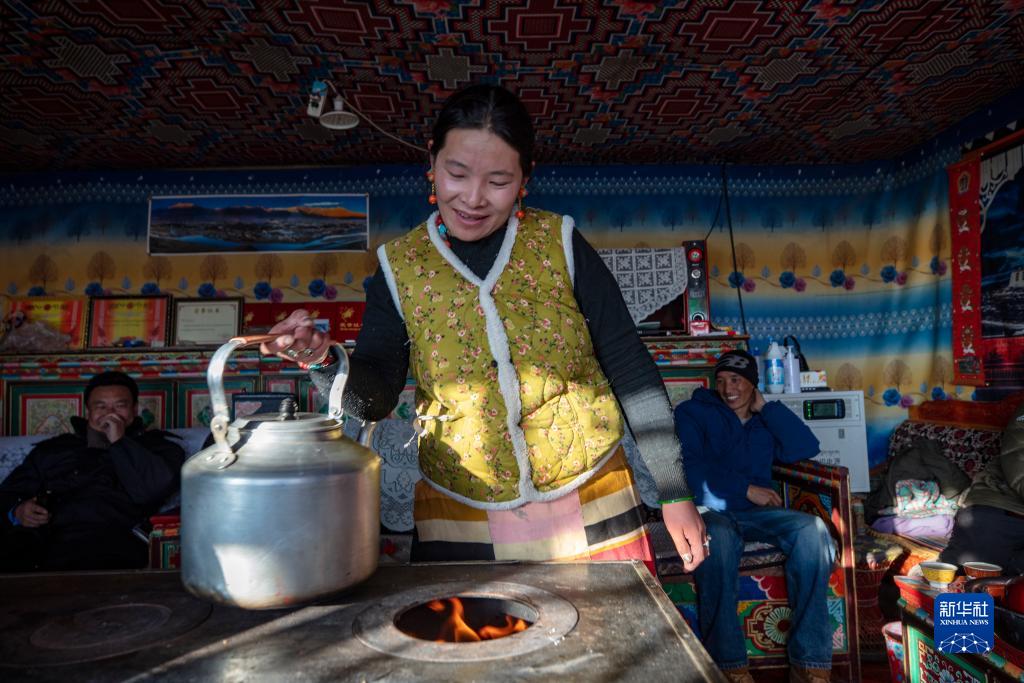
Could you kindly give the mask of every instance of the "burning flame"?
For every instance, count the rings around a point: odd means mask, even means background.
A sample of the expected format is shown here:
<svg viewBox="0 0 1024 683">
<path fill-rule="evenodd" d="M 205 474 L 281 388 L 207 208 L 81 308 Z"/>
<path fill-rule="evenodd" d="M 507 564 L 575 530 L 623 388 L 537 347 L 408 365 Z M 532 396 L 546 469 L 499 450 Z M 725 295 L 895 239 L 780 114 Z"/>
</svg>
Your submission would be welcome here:
<svg viewBox="0 0 1024 683">
<path fill-rule="evenodd" d="M 473 629 L 464 619 L 465 610 L 462 601 L 456 597 L 433 600 L 426 605 L 429 609 L 439 614 L 445 613 L 450 606 L 451 613 L 442 625 L 435 642 L 443 643 L 448 642 L 475 642 L 500 638 L 525 630 L 528 626 L 527 621 L 504 614 L 505 626 L 484 626 L 477 630 Z"/>
</svg>

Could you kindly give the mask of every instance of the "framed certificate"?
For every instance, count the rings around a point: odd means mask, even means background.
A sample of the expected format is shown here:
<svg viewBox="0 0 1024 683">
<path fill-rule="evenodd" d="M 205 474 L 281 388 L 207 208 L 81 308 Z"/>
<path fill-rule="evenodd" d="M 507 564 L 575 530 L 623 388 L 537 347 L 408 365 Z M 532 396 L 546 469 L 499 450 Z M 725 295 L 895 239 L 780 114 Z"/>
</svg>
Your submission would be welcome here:
<svg viewBox="0 0 1024 683">
<path fill-rule="evenodd" d="M 169 329 L 170 295 L 152 296 L 107 296 L 91 297 L 89 306 L 88 347 L 93 348 L 166 348 Z"/>
<path fill-rule="evenodd" d="M 39 351 L 52 351 L 56 348 L 81 349 L 85 346 L 86 327 L 85 323 L 88 300 L 83 298 L 27 297 L 29 298 L 13 298 L 10 312 L 20 311 L 25 315 L 24 322 L 37 324 L 46 329 L 48 338 L 54 348 L 39 349 Z M 31 352 L 37 350 L 32 348 L 21 348 L 20 351 Z"/>
<path fill-rule="evenodd" d="M 240 334 L 243 316 L 243 298 L 222 298 L 174 299 L 174 320 L 172 342 L 172 346 L 220 346 L 231 338 Z"/>
</svg>

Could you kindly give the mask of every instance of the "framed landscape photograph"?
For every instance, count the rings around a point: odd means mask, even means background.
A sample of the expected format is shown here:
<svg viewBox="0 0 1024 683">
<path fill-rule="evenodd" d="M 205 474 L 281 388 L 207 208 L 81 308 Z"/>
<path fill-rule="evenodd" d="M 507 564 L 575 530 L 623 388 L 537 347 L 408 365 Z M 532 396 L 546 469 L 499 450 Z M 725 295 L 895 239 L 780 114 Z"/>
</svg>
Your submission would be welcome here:
<svg viewBox="0 0 1024 683">
<path fill-rule="evenodd" d="M 149 253 L 168 255 L 217 253 L 367 251 L 369 246 L 368 194 L 291 194 L 287 195 L 231 195 L 155 196 L 150 199 L 148 230 Z"/>
<path fill-rule="evenodd" d="M 240 335 L 243 313 L 243 297 L 232 298 L 198 298 L 174 299 L 174 305 L 172 346 L 220 346 L 231 338 Z"/>
<path fill-rule="evenodd" d="M 100 296 L 89 299 L 88 348 L 162 348 L 167 346 L 171 306 L 169 295 L 151 296 Z"/>
</svg>

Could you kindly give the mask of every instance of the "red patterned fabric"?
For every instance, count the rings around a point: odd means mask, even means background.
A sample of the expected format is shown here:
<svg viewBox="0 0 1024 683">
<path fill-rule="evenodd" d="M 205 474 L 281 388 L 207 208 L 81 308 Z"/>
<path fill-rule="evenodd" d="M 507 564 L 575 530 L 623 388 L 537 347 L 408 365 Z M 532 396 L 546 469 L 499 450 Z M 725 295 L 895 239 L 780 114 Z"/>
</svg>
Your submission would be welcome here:
<svg viewBox="0 0 1024 683">
<path fill-rule="evenodd" d="M 14 172 L 47 169 L 187 167 L 302 166 L 424 162 L 425 155 L 363 124 L 342 136 L 325 129 L 305 113 L 312 80 L 330 79 L 356 108 L 386 131 L 423 146 L 438 106 L 453 90 L 479 80 L 500 82 L 520 94 L 538 126 L 539 160 L 544 163 L 657 164 L 714 161 L 755 164 L 857 162 L 898 157 L 1024 83 L 1024 47 L 1019 2 L 972 2 L 965 0 L 794 3 L 747 0 L 690 3 L 443 0 L 309 2 L 276 0 L 236 3 L 173 0 L 8 2 L 1 12 L 5 37 L 0 55 L 6 106 L 0 139 L 0 167 Z"/>
</svg>

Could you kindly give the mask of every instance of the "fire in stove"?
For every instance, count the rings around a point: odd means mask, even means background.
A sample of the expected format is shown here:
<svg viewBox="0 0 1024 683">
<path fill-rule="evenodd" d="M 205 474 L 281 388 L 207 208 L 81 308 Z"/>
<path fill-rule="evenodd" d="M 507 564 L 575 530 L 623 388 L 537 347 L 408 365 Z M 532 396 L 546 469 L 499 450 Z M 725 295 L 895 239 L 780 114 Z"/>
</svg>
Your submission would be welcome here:
<svg viewBox="0 0 1024 683">
<path fill-rule="evenodd" d="M 395 621 L 395 626 L 404 633 L 415 638 L 441 643 L 464 643 L 498 639 L 526 630 L 540 617 L 530 606 L 518 601 L 483 597 L 455 596 L 436 599 L 413 607 L 399 614 Z"/>
<path fill-rule="evenodd" d="M 477 662 L 494 659 L 514 658 L 558 643 L 575 628 L 580 615 L 569 601 L 551 592 L 526 584 L 497 581 L 467 583 L 462 581 L 424 585 L 391 595 L 360 612 L 353 621 L 352 632 L 360 642 L 382 653 L 408 659 L 433 662 Z"/>
</svg>

